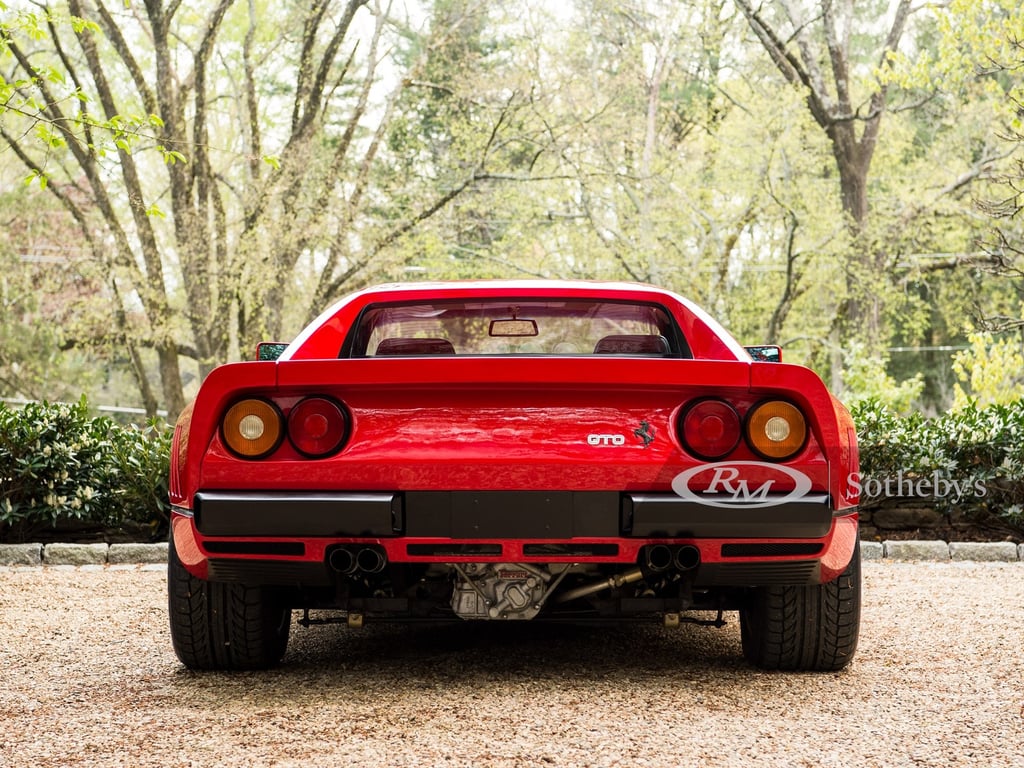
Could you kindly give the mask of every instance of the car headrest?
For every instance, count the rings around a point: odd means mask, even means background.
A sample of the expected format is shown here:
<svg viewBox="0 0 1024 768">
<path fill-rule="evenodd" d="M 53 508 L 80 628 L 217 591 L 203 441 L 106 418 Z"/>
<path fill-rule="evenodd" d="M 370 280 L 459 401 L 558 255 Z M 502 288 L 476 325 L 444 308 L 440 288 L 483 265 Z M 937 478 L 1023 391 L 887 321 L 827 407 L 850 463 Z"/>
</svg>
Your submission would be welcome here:
<svg viewBox="0 0 1024 768">
<path fill-rule="evenodd" d="M 594 354 L 649 355 L 668 355 L 671 351 L 667 339 L 660 335 L 611 335 L 601 338 L 594 347 Z"/>
<path fill-rule="evenodd" d="M 441 338 L 387 338 L 380 341 L 375 352 L 375 356 L 408 356 L 431 355 L 455 355 L 455 350 L 451 341 Z"/>
</svg>

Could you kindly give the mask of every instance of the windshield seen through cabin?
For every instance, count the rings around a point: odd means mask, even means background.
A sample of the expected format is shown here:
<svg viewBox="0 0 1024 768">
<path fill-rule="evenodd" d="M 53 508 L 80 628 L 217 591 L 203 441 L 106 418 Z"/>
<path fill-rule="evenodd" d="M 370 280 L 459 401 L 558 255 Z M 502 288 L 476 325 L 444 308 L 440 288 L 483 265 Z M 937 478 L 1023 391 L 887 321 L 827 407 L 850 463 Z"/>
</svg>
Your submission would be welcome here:
<svg viewBox="0 0 1024 768">
<path fill-rule="evenodd" d="M 363 314 L 348 347 L 348 357 L 363 357 L 442 355 L 535 355 L 586 356 L 598 354 L 674 357 L 689 357 L 682 337 L 667 311 L 658 305 L 618 302 L 575 300 L 478 300 L 370 305 Z"/>
</svg>

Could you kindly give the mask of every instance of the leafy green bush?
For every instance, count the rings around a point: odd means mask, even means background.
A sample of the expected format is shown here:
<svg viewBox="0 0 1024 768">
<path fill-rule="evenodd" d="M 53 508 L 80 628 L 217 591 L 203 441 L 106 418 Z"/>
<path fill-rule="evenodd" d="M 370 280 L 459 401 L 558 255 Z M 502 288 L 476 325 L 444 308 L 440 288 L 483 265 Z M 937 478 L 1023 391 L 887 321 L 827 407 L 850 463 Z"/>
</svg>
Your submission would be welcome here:
<svg viewBox="0 0 1024 768">
<path fill-rule="evenodd" d="M 92 417 L 84 398 L 76 404 L 31 403 L 17 410 L 0 403 L 0 539 L 25 537 L 29 533 L 70 520 L 106 527 L 115 527 L 129 521 L 149 525 L 156 529 L 165 526 L 168 517 L 167 484 L 171 432 L 163 422 L 153 421 L 143 428 L 119 425 L 107 417 Z"/>
<path fill-rule="evenodd" d="M 932 419 L 917 414 L 901 417 L 875 399 L 856 403 L 851 410 L 859 435 L 862 487 L 884 488 L 884 480 L 890 479 L 890 489 L 898 489 L 900 482 L 907 488 L 913 487 L 918 497 L 922 489 L 931 491 L 930 498 L 940 510 L 948 511 L 954 506 L 978 513 L 990 514 L 1013 526 L 1024 526 L 1024 399 L 981 407 L 974 401 L 969 401 L 960 409 Z M 861 501 L 870 504 L 870 497 Z"/>
</svg>

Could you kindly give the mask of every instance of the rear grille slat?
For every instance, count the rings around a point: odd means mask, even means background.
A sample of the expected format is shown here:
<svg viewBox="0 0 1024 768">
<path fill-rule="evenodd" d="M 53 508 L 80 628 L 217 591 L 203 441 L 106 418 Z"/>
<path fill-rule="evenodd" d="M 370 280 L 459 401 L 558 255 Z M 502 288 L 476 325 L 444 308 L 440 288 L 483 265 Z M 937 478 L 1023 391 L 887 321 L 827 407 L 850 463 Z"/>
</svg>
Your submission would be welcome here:
<svg viewBox="0 0 1024 768">
<path fill-rule="evenodd" d="M 817 584 L 820 571 L 819 562 L 815 560 L 807 561 L 736 563 L 706 563 L 701 565 L 697 573 L 697 585 L 739 586 L 800 585 Z"/>
<path fill-rule="evenodd" d="M 268 561 L 214 558 L 209 561 L 208 578 L 212 581 L 241 583 L 252 586 L 261 585 L 292 586 L 298 585 L 309 586 L 325 586 L 331 583 L 326 565 L 322 563 Z"/>
</svg>

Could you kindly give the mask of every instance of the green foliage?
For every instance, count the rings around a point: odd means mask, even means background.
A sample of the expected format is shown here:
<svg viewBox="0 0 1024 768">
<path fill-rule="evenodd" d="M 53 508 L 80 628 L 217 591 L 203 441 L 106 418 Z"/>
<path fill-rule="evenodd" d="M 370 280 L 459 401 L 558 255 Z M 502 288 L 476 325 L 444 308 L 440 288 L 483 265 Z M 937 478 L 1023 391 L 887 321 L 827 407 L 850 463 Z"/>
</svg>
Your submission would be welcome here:
<svg viewBox="0 0 1024 768">
<path fill-rule="evenodd" d="M 91 292 L 94 282 L 84 274 L 71 246 L 77 233 L 69 228 L 46 194 L 16 184 L 0 195 L 0 217 L 6 224 L 0 232 L 0 396 L 21 399 L 72 399 L 95 386 L 103 374 L 104 365 L 94 359 L 89 360 L 73 340 L 85 322 L 86 309 L 83 297 Z"/>
<path fill-rule="evenodd" d="M 887 373 L 887 360 L 882 356 L 868 354 L 863 345 L 853 343 L 848 350 L 842 375 L 844 386 L 843 401 L 851 408 L 865 402 L 876 402 L 898 413 L 908 413 L 912 405 L 920 396 L 924 386 L 923 376 L 919 374 L 898 383 Z"/>
<path fill-rule="evenodd" d="M 22 538 L 32 532 L 72 519 L 109 528 L 128 521 L 151 525 L 156 530 L 168 522 L 167 484 L 171 432 L 163 422 L 152 421 L 144 427 L 120 426 L 107 417 L 92 417 L 84 398 L 75 404 L 32 403 L 19 410 L 0 404 L 0 538 Z"/>
<path fill-rule="evenodd" d="M 923 487 L 930 489 L 937 508 L 947 511 L 957 505 L 979 515 L 990 515 L 1014 526 L 1024 526 L 1024 399 L 981 407 L 973 400 L 959 410 L 931 419 L 916 413 L 902 417 L 876 399 L 860 401 L 851 410 L 858 432 L 861 466 L 861 483 L 865 488 L 872 480 L 881 484 L 887 479 L 913 483 L 924 480 Z M 870 503 L 870 499 L 862 498 L 862 504 Z"/>
<path fill-rule="evenodd" d="M 1021 93 L 1020 79 L 1009 76 L 1020 56 L 1020 44 L 1024 37 L 1024 18 L 1017 0 L 953 0 L 936 12 L 933 31 L 934 45 L 926 49 L 908 51 L 896 56 L 892 75 L 906 87 L 924 87 L 947 91 L 958 87 L 965 90 L 978 85 L 1002 94 L 1009 93 L 1012 98 L 1003 101 L 1007 109 Z M 1016 115 L 1016 128 L 1021 123 Z"/>
<path fill-rule="evenodd" d="M 1007 339 L 994 340 L 991 334 L 969 334 L 970 348 L 957 353 L 953 359 L 953 369 L 960 381 L 955 387 L 954 409 L 961 410 L 977 405 L 1007 404 L 1019 400 L 1024 378 L 1024 359 L 1020 343 Z"/>
</svg>

